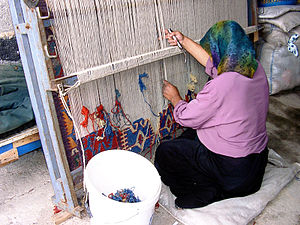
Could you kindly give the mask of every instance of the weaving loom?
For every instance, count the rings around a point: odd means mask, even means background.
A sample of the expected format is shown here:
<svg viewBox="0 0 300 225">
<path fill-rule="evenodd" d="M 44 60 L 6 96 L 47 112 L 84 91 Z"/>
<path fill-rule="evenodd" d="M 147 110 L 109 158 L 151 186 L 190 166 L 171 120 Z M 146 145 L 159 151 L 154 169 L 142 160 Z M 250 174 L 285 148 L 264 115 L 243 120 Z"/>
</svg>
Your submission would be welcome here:
<svg viewBox="0 0 300 225">
<path fill-rule="evenodd" d="M 166 79 L 177 86 L 181 95 L 190 98 L 199 91 L 199 86 L 204 84 L 207 78 L 204 74 L 204 69 L 191 57 L 182 53 L 177 47 L 169 47 L 164 39 L 164 30 L 169 27 L 181 31 L 186 35 L 195 40 L 199 40 L 214 22 L 228 19 L 238 21 L 243 27 L 247 27 L 247 1 L 235 1 L 234 5 L 230 0 L 215 1 L 195 0 L 92 0 L 86 1 L 72 0 L 68 1 L 48 0 L 48 5 L 54 17 L 53 27 L 56 45 L 64 74 L 63 79 L 76 76 L 78 81 L 68 92 L 69 104 L 74 125 L 78 130 L 76 134 L 78 140 L 82 140 L 87 160 L 101 151 L 114 148 L 130 150 L 140 153 L 150 158 L 153 154 L 152 147 L 164 137 L 174 138 L 176 131 L 181 127 L 174 120 L 172 113 L 172 107 L 165 102 L 162 95 L 162 81 Z M 195 90 L 187 87 L 191 83 L 190 74 L 194 75 L 194 81 L 199 80 Z"/>
<path fill-rule="evenodd" d="M 179 87 L 180 94 L 188 101 L 199 91 L 207 80 L 203 67 L 191 57 L 183 52 L 177 47 L 168 47 L 162 30 L 169 28 L 180 31 L 195 40 L 200 40 L 209 27 L 219 20 L 233 19 L 240 23 L 248 34 L 258 31 L 258 26 L 246 26 L 256 24 L 256 1 L 200 0 L 91 0 L 84 1 L 74 0 L 10 0 L 9 4 L 17 41 L 28 88 L 52 185 L 54 190 L 53 203 L 60 208 L 80 217 L 83 207 L 78 200 L 83 200 L 82 177 L 84 167 L 82 163 L 102 151 L 113 148 L 127 149 L 139 153 L 148 158 L 152 158 L 157 144 L 164 138 L 174 138 L 182 128 L 174 120 L 172 112 L 173 108 L 163 99 L 161 91 L 162 81 L 166 79 Z"/>
</svg>

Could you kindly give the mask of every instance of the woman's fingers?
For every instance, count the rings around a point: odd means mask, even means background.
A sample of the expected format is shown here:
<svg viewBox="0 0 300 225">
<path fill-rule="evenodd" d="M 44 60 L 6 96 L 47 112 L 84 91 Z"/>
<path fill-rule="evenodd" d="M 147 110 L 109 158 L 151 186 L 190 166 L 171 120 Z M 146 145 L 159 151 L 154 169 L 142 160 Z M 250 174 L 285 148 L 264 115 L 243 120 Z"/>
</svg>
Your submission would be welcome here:
<svg viewBox="0 0 300 225">
<path fill-rule="evenodd" d="M 173 38 L 169 36 L 168 38 L 166 35 L 166 38 L 168 42 L 171 46 L 176 46 L 177 45 L 177 41 L 173 39 Z"/>
<path fill-rule="evenodd" d="M 167 81 L 165 79 L 163 82 L 163 91 L 167 91 L 171 88 L 172 88 L 173 85 Z"/>
<path fill-rule="evenodd" d="M 173 40 L 168 40 L 168 43 L 172 46 L 176 46 L 177 45 L 177 41 L 176 41 L 172 39 Z"/>
<path fill-rule="evenodd" d="M 165 80 L 163 83 L 163 96 L 170 101 L 173 105 L 174 106 L 182 99 L 176 86 L 172 85 L 172 84 Z"/>
<path fill-rule="evenodd" d="M 178 31 L 174 31 L 170 33 L 169 34 L 168 30 L 165 30 L 165 37 L 170 45 L 173 46 L 174 46 L 178 45 L 177 41 L 181 42 L 182 41 L 184 36 Z M 175 37 L 177 38 L 174 38 Z"/>
<path fill-rule="evenodd" d="M 178 91 L 176 87 L 170 83 L 168 81 L 164 80 L 163 85 L 163 96 L 169 100 L 171 100 L 173 97 L 178 95 Z"/>
<path fill-rule="evenodd" d="M 168 99 L 169 92 L 169 88 L 170 84 L 168 81 L 164 80 L 163 82 L 163 86 L 162 93 L 163 91 L 163 96 Z"/>
</svg>

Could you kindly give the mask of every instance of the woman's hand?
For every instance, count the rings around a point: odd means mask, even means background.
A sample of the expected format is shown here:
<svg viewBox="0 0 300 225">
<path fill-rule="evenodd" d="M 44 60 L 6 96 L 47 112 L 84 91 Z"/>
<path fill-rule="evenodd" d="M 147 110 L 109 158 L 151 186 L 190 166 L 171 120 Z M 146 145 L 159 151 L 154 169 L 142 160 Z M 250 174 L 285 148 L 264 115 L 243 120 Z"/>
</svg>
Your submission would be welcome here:
<svg viewBox="0 0 300 225">
<path fill-rule="evenodd" d="M 176 86 L 175 86 L 168 82 L 169 81 L 164 80 L 163 85 L 163 96 L 171 102 L 174 107 L 175 107 L 178 102 L 182 99 Z"/>
<path fill-rule="evenodd" d="M 209 59 L 210 56 L 209 55 L 200 45 L 188 37 L 183 35 L 182 33 L 178 31 L 174 31 L 170 33 L 169 34 L 167 30 L 165 30 L 165 36 L 168 42 L 171 46 L 176 46 L 178 42 L 171 37 L 176 36 L 177 39 L 185 50 L 191 54 L 197 61 L 205 67 L 208 59 Z"/>
<path fill-rule="evenodd" d="M 185 37 L 182 33 L 178 31 L 174 31 L 170 33 L 169 34 L 168 30 L 165 30 L 165 37 L 170 45 L 173 46 L 177 46 L 177 41 L 173 39 L 173 36 L 175 36 L 180 43 L 181 44 L 183 44 L 184 37 Z"/>
</svg>

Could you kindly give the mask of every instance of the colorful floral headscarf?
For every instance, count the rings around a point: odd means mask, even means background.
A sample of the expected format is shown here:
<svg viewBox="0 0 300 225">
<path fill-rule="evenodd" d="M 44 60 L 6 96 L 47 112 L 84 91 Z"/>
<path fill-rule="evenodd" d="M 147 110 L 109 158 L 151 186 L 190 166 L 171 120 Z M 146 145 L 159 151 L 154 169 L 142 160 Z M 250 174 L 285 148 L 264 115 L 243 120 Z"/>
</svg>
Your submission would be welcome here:
<svg viewBox="0 0 300 225">
<path fill-rule="evenodd" d="M 200 44 L 208 53 L 212 58 L 213 64 L 217 69 L 219 75 L 225 72 L 236 72 L 241 74 L 247 77 L 252 78 L 257 68 L 258 64 L 255 58 L 255 51 L 252 43 L 241 26 L 237 22 L 233 21 L 220 21 L 211 27 L 202 39 L 201 38 Z"/>
</svg>

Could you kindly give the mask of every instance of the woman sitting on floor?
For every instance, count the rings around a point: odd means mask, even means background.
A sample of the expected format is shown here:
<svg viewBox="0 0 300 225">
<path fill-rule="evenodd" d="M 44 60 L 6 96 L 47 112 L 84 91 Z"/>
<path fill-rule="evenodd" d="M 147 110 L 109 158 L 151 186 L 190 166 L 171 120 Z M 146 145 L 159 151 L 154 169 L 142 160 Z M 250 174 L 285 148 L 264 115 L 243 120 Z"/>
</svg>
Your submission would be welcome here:
<svg viewBox="0 0 300 225">
<path fill-rule="evenodd" d="M 214 79 L 207 82 L 202 91 L 198 93 L 196 98 L 188 103 L 182 100 L 177 88 L 168 82 L 164 80 L 163 94 L 174 106 L 174 117 L 177 123 L 188 128 L 179 138 L 161 143 L 156 151 L 155 164 L 163 182 L 170 187 L 171 192 L 176 196 L 175 205 L 181 208 L 192 208 L 201 207 L 223 199 L 248 195 L 258 191 L 261 185 L 268 157 L 266 123 L 268 107 L 269 91 L 266 75 L 261 65 L 255 58 L 255 51 L 252 43 L 240 25 L 233 21 L 221 21 L 212 26 L 202 39 L 199 45 L 178 31 L 170 33 L 166 32 L 166 37 L 170 45 L 175 46 L 178 42 L 171 37 L 175 36 L 184 48 L 200 63 L 206 67 L 205 72 Z"/>
</svg>

